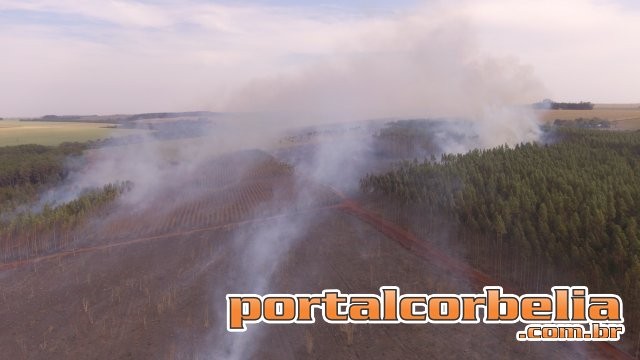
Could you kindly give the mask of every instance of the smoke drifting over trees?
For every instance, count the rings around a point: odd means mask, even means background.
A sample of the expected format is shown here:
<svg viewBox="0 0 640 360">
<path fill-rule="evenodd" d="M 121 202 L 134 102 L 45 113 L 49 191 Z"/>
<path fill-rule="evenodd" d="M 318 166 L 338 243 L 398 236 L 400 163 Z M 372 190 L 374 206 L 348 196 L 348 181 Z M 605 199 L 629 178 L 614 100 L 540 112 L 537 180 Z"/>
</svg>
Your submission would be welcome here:
<svg viewBox="0 0 640 360">
<path fill-rule="evenodd" d="M 399 17 L 387 32 L 364 34 L 360 43 L 329 59 L 323 59 L 295 73 L 283 74 L 269 78 L 256 79 L 231 98 L 227 108 L 235 110 L 278 113 L 296 124 L 306 120 L 332 122 L 370 118 L 462 117 L 479 123 L 485 146 L 536 140 L 537 126 L 530 111 L 518 106 L 529 103 L 542 93 L 543 87 L 535 77 L 532 68 L 521 64 L 513 58 L 494 58 L 483 55 L 474 42 L 472 26 L 464 20 L 444 11 L 433 11 L 426 17 Z"/>
<path fill-rule="evenodd" d="M 295 273 L 291 254 L 300 245 L 307 245 L 313 228 L 326 219 L 323 212 L 359 195 L 357 186 L 362 176 L 390 166 L 381 160 L 378 141 L 406 141 L 401 158 L 426 157 L 436 152 L 461 153 L 474 149 L 539 141 L 541 131 L 531 103 L 543 96 L 544 88 L 530 67 L 513 58 L 488 56 L 476 43 L 473 23 L 446 7 L 425 7 L 415 14 L 400 15 L 360 29 L 337 43 L 334 53 L 319 55 L 296 67 L 252 79 L 229 97 L 220 113 L 195 113 L 179 115 L 202 117 L 206 125 L 181 129 L 185 136 L 141 137 L 139 143 L 99 147 L 86 152 L 87 166 L 68 175 L 61 186 L 47 193 L 52 202 L 67 203 L 87 189 L 126 180 L 127 191 L 100 217 L 87 222 L 84 234 L 98 234 L 81 239 L 79 244 L 97 247 L 92 241 L 116 241 L 123 247 L 134 241 L 140 243 L 168 236 L 191 240 L 197 228 L 200 242 L 208 245 L 209 252 L 193 254 L 175 278 L 176 287 L 190 289 L 214 268 L 216 282 L 205 282 L 205 330 L 201 347 L 192 352 L 199 356 L 235 359 L 257 357 L 269 328 L 259 325 L 240 335 L 225 332 L 225 293 L 266 293 L 282 288 L 282 282 L 309 284 L 313 275 L 334 269 L 321 268 L 309 273 Z M 474 167 L 473 178 L 480 194 L 484 179 L 496 182 L 494 194 L 504 190 L 500 165 L 511 152 L 500 148 L 464 156 L 446 155 L 441 160 L 411 165 L 383 176 L 372 176 L 365 179 L 364 188 L 399 198 L 409 204 L 414 198 L 414 182 L 423 181 L 422 174 L 464 170 L 455 165 L 484 155 L 491 177 Z M 457 202 L 463 174 L 454 172 L 455 178 L 444 178 L 416 203 L 442 201 L 441 206 L 463 221 L 471 217 L 481 235 L 514 236 L 525 242 L 511 207 L 499 201 L 494 214 L 473 213 L 476 203 Z M 150 129 L 163 127 L 143 121 L 165 121 L 169 114 L 159 113 L 150 116 L 132 116 L 130 126 Z M 381 130 L 388 120 L 437 118 L 425 128 L 418 122 L 396 122 L 398 129 Z M 518 146 L 518 154 L 544 156 L 543 150 L 535 145 Z M 429 133 L 431 154 L 413 135 Z M 535 217 L 550 199 L 544 198 L 526 214 Z M 98 262 L 90 264 L 94 271 L 112 271 Z M 560 247 L 549 254 L 564 262 Z M 537 239 L 549 235 L 534 225 Z M 520 276 L 527 269 L 508 263 Z M 310 135 L 303 141 L 285 141 L 300 135 Z M 578 248 L 573 256 L 582 261 L 586 258 Z M 540 258 L 547 254 L 541 249 L 530 252 Z M 637 259 L 623 258 L 637 269 Z M 525 202 L 526 196 L 518 192 L 516 201 Z M 373 264 L 368 275 L 374 284 Z M 500 248 L 500 256 L 507 257 L 506 248 Z M 518 232 L 514 235 L 505 228 L 512 226 Z M 353 257 L 364 256 L 354 247 Z M 581 158 L 592 153 L 582 148 Z M 142 302 L 152 304 L 148 293 Z M 403 281 L 386 276 L 383 281 Z M 561 246 L 573 251 L 568 241 Z M 330 260 L 332 248 L 323 255 Z M 490 205 L 492 200 L 475 197 Z M 165 258 L 154 258 L 161 266 Z M 576 226 L 577 234 L 587 234 Z M 365 232 L 363 223 L 356 231 Z M 183 247 L 171 242 L 172 249 Z"/>
</svg>

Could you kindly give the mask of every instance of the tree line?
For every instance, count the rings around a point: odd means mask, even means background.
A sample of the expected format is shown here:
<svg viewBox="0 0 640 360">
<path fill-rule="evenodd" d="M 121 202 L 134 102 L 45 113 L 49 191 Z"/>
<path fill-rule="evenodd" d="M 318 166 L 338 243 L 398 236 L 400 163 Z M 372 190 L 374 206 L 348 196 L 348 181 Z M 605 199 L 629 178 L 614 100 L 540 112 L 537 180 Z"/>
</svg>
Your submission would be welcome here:
<svg viewBox="0 0 640 360">
<path fill-rule="evenodd" d="M 533 104 L 533 107 L 537 109 L 542 109 L 565 110 L 593 110 L 594 104 L 590 102 L 556 102 L 549 99 L 544 99 L 543 101 Z"/>
<path fill-rule="evenodd" d="M 553 285 L 570 284 L 586 284 L 594 292 L 610 292 L 622 295 L 625 307 L 625 317 L 632 328 L 638 330 L 640 318 L 640 132 L 619 132 L 561 127 L 552 129 L 558 142 L 547 145 L 532 143 L 518 145 L 514 147 L 503 146 L 486 150 L 475 150 L 465 154 L 444 154 L 438 162 L 432 160 L 404 162 L 395 170 L 382 174 L 368 175 L 361 180 L 361 188 L 365 193 L 374 194 L 401 208 L 422 208 L 425 214 L 433 213 L 444 214 L 460 229 L 457 237 L 477 258 L 472 261 L 499 279 L 505 279 L 529 289 L 544 290 Z"/>
<path fill-rule="evenodd" d="M 68 234 L 90 213 L 112 201 L 132 185 L 128 182 L 112 184 L 96 189 L 89 189 L 79 195 L 75 200 L 57 206 L 45 205 L 42 210 L 34 211 L 39 195 L 48 189 L 63 181 L 74 166 L 82 166 L 80 156 L 88 145 L 81 143 L 64 143 L 58 146 L 26 145 L 0 147 L 0 251 L 4 260 L 26 257 L 61 248 L 69 243 Z M 69 161 L 74 157 L 78 161 Z"/>
<path fill-rule="evenodd" d="M 60 181 L 65 178 L 70 168 L 66 162 L 69 157 L 79 156 L 85 149 L 87 145 L 80 143 L 64 143 L 58 146 L 24 145 L 0 147 L 0 219 L 4 213 L 11 212 L 17 207 L 33 201 L 37 197 L 38 193 L 47 187 Z"/>
<path fill-rule="evenodd" d="M 73 233 L 86 218 L 114 200 L 121 194 L 130 188 L 131 184 L 126 182 L 108 184 L 100 188 L 87 190 L 72 201 L 56 206 L 45 205 L 41 211 L 26 211 L 18 212 L 13 216 L 0 222 L 0 253 L 4 261 L 28 258 L 67 248 L 74 243 Z"/>
<path fill-rule="evenodd" d="M 577 118 L 572 120 L 566 119 L 555 119 L 552 125 L 559 126 L 575 127 L 586 128 L 596 128 L 607 129 L 612 127 L 612 122 L 608 120 L 595 117 L 590 119 L 584 118 Z"/>
</svg>

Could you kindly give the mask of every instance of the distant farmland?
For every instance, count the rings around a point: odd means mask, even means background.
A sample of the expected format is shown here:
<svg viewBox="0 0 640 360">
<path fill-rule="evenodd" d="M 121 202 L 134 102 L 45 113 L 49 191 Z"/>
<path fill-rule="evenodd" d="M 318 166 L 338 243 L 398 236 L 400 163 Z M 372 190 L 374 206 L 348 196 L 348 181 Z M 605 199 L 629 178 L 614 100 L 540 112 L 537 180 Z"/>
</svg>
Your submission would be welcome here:
<svg viewBox="0 0 640 360">
<path fill-rule="evenodd" d="M 588 119 L 597 118 L 611 121 L 614 129 L 625 130 L 633 130 L 640 129 L 640 104 L 597 104 L 593 110 L 539 110 L 542 119 L 546 122 L 552 122 L 557 119 L 564 120 L 574 120 L 580 118 Z"/>
<path fill-rule="evenodd" d="M 56 145 L 65 142 L 82 142 L 104 138 L 118 136 L 133 134 L 142 130 L 122 129 L 118 129 L 110 128 L 108 124 L 94 123 L 67 122 L 28 121 L 9 120 L 0 120 L 0 146 L 5 146 L 27 144 Z"/>
</svg>

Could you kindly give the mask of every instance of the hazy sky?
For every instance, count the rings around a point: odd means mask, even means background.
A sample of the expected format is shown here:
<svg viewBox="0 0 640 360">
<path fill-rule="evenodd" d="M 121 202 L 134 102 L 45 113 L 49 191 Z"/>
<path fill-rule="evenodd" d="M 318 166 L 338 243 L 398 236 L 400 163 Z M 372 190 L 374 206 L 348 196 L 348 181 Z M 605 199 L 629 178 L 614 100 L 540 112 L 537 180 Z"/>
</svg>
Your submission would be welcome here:
<svg viewBox="0 0 640 360">
<path fill-rule="evenodd" d="M 0 0 L 0 116 L 38 116 L 46 114 L 95 114 L 190 110 L 224 110 L 229 98 L 248 83 L 267 77 L 287 76 L 345 56 L 372 57 L 384 52 L 405 51 L 401 48 L 381 48 L 378 39 L 399 31 L 406 22 L 429 24 L 438 22 L 443 15 L 465 24 L 467 36 L 462 41 L 469 42 L 475 53 L 494 58 L 508 59 L 531 67 L 533 75 L 544 85 L 544 95 L 559 100 L 587 100 L 595 102 L 640 102 L 640 7 L 632 0 L 450 1 L 296 1 L 290 0 L 210 1 Z"/>
</svg>

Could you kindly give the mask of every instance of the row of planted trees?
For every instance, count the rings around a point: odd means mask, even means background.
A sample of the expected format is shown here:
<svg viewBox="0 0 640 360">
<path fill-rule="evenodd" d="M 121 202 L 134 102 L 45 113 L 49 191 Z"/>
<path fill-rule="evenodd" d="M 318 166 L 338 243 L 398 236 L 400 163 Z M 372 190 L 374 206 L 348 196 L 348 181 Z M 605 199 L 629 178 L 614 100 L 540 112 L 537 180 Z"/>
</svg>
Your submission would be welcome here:
<svg viewBox="0 0 640 360">
<path fill-rule="evenodd" d="M 0 222 L 0 250 L 4 262 L 37 256 L 52 252 L 69 248 L 72 244 L 77 229 L 83 224 L 89 215 L 94 215 L 99 210 L 114 200 L 122 193 L 130 188 L 131 184 L 127 182 L 108 184 L 101 188 L 86 191 L 75 199 L 71 201 L 54 207 L 47 205 L 40 211 L 27 211 L 19 212 Z"/>
<path fill-rule="evenodd" d="M 443 155 L 440 161 L 405 162 L 392 172 L 366 176 L 361 181 L 362 191 L 379 195 L 400 208 L 422 208 L 424 214 L 434 213 L 443 214 L 459 229 L 457 238 L 467 250 L 470 260 L 499 279 L 515 283 L 528 290 L 542 291 L 550 286 L 563 284 L 591 286 L 591 292 L 612 292 L 622 295 L 627 323 L 637 330 L 640 319 L 640 132 L 616 132 L 574 129 L 556 129 L 557 142 L 551 145 L 525 144 L 511 148 L 504 146 L 487 150 L 476 150 L 465 154 Z"/>
<path fill-rule="evenodd" d="M 129 187 L 130 183 L 119 183 L 106 185 L 102 188 L 86 191 L 70 202 L 54 206 L 45 205 L 41 210 L 35 210 L 39 195 L 64 180 L 71 169 L 75 166 L 82 166 L 81 155 L 86 148 L 84 143 L 64 143 L 58 146 L 24 145 L 0 147 L 0 259 L 8 261 L 35 256 L 67 247 L 71 241 L 71 231 L 90 213 L 110 202 Z"/>
<path fill-rule="evenodd" d="M 0 147 L 0 219 L 3 214 L 13 212 L 15 208 L 34 200 L 40 191 L 64 179 L 70 167 L 69 159 L 80 155 L 87 145 L 79 143 L 64 143 L 58 146 L 26 145 Z"/>
</svg>

